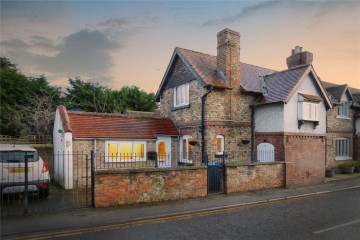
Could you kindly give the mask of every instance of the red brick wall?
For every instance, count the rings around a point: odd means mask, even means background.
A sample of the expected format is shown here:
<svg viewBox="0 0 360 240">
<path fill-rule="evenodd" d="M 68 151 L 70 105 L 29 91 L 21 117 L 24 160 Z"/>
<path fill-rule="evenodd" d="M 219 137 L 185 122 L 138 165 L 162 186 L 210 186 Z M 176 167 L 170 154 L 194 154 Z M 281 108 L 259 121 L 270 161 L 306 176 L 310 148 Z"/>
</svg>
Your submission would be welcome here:
<svg viewBox="0 0 360 240">
<path fill-rule="evenodd" d="M 188 168 L 172 169 L 148 170 L 118 171 L 97 171 L 95 175 L 95 207 L 103 207 L 124 205 L 145 202 L 151 202 L 181 199 L 194 197 L 207 196 L 207 168 L 203 167 L 186 167 Z"/>
<path fill-rule="evenodd" d="M 265 142 L 272 144 L 275 148 L 275 160 L 278 161 L 285 161 L 285 155 L 284 137 L 284 133 L 256 133 L 255 136 L 255 152 L 258 144 Z"/>
<path fill-rule="evenodd" d="M 227 193 L 236 192 L 254 191 L 255 190 L 274 188 L 279 187 L 283 187 L 285 184 L 285 167 L 284 163 L 264 163 L 260 164 L 243 165 L 233 166 L 227 166 L 226 171 L 227 177 L 226 181 L 226 185 Z"/>
<path fill-rule="evenodd" d="M 309 185 L 319 183 L 324 180 L 325 168 L 325 138 L 318 136 L 307 136 L 294 135 L 290 136 L 285 136 L 285 148 L 286 170 L 286 186 L 290 186 Z"/>
</svg>

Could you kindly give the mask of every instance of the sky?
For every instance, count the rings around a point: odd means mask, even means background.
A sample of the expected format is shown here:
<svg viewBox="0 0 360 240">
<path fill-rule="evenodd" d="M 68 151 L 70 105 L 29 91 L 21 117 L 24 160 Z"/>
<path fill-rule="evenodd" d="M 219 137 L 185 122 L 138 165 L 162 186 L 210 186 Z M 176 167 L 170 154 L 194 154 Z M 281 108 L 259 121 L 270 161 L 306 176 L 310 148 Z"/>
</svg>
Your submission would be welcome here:
<svg viewBox="0 0 360 240">
<path fill-rule="evenodd" d="M 119 89 L 123 86 L 137 86 L 148 92 L 156 92 L 163 77 L 175 47 L 180 47 L 209 54 L 216 55 L 216 34 L 226 27 L 241 33 L 240 61 L 245 63 L 276 70 L 286 70 L 286 60 L 295 46 L 301 46 L 306 51 L 312 52 L 314 56 L 313 65 L 317 74 L 322 80 L 339 84 L 345 84 L 360 89 L 360 1 L 200 1 L 87 1 L 83 0 L 69 1 L 31 1 L 1 0 L 0 31 L 0 56 L 9 58 L 25 75 L 37 77 L 44 74 L 50 84 L 63 87 L 68 86 L 68 79 L 78 77 L 85 81 L 96 82 L 115 90 Z"/>
</svg>

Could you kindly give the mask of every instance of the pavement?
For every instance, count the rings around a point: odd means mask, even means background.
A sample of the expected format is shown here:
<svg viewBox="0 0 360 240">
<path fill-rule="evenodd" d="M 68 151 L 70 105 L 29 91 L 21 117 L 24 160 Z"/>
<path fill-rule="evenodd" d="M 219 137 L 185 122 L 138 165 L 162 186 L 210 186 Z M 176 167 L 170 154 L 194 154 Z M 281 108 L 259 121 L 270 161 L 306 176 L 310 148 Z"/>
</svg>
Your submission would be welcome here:
<svg viewBox="0 0 360 240">
<path fill-rule="evenodd" d="M 210 195 L 206 197 L 156 203 L 137 204 L 129 206 L 114 208 L 100 208 L 96 209 L 92 208 L 70 211 L 54 213 L 38 214 L 29 215 L 18 217 L 9 217 L 1 219 L 1 238 L 16 238 L 20 239 L 24 236 L 36 236 L 36 234 L 44 233 L 59 232 L 66 230 L 71 230 L 88 228 L 92 228 L 114 224 L 138 221 L 147 222 L 143 220 L 158 218 L 168 218 L 172 216 L 195 214 L 208 211 L 245 206 L 270 202 L 283 201 L 289 199 L 300 198 L 314 195 L 323 194 L 357 188 L 360 189 L 360 173 L 355 173 L 351 175 L 337 174 L 332 178 L 327 178 L 323 183 L 311 186 L 294 188 L 280 188 L 241 193 L 224 194 Z"/>
</svg>

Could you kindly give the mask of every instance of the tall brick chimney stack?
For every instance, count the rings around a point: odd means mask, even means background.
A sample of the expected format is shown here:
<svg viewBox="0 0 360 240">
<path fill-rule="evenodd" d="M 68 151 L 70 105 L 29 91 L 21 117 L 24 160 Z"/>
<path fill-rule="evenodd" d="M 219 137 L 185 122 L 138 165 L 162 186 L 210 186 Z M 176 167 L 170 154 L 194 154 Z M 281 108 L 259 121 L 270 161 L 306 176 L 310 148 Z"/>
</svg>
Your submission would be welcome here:
<svg viewBox="0 0 360 240">
<path fill-rule="evenodd" d="M 226 80 L 232 88 L 236 89 L 240 88 L 240 33 L 226 28 L 217 34 L 217 70 L 222 72 L 226 76 Z"/>
<path fill-rule="evenodd" d="M 289 69 L 300 65 L 311 64 L 313 60 L 313 54 L 310 52 L 304 51 L 303 53 L 302 48 L 303 47 L 296 46 L 293 50 L 292 48 L 291 56 L 287 57 L 286 62 Z"/>
</svg>

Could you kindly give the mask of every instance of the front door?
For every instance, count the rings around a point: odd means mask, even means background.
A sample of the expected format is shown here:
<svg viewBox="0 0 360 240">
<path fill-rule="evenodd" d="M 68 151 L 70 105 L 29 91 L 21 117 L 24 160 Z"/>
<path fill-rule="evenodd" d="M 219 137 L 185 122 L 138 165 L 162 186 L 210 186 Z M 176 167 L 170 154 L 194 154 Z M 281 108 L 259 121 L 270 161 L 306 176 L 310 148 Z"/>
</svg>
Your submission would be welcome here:
<svg viewBox="0 0 360 240">
<path fill-rule="evenodd" d="M 158 137 L 158 140 L 156 141 L 157 157 L 157 165 L 160 167 L 171 167 L 171 137 Z"/>
</svg>

